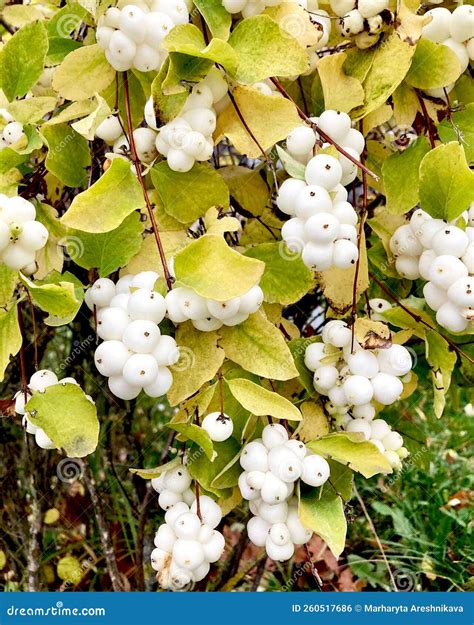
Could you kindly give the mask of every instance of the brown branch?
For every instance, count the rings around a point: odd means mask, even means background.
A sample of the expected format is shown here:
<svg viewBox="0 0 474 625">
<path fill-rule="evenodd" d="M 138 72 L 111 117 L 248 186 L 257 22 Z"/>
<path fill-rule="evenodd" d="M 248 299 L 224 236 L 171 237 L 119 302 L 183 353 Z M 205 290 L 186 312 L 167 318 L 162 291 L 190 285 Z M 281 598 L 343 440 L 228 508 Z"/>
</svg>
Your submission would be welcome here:
<svg viewBox="0 0 474 625">
<path fill-rule="evenodd" d="M 32 299 L 29 290 L 27 290 L 27 295 L 29 303 L 32 322 L 33 337 L 34 353 L 34 365 L 35 371 L 38 370 L 39 361 L 38 356 L 38 351 L 37 332 L 35 311 Z"/>
<path fill-rule="evenodd" d="M 415 89 L 416 94 L 420 105 L 422 110 L 425 126 L 428 132 L 430 144 L 432 149 L 436 148 L 435 141 L 435 137 L 430 117 L 427 110 L 422 94 L 420 93 L 418 89 Z"/>
<path fill-rule="evenodd" d="M 156 220 L 144 181 L 141 168 L 141 163 L 137 153 L 133 135 L 133 128 L 130 103 L 130 99 L 128 79 L 128 74 L 124 71 L 123 76 L 125 107 L 127 120 L 128 134 L 128 139 L 130 147 L 132 159 L 134 164 L 138 180 L 142 189 L 143 194 L 157 246 L 168 290 L 172 290 L 173 280 L 168 267 L 164 250 L 160 236 Z"/>
<path fill-rule="evenodd" d="M 364 172 L 372 177 L 378 182 L 379 177 L 362 163 L 356 159 L 337 143 L 328 135 L 320 129 L 318 125 L 310 119 L 302 109 L 296 104 L 292 98 L 276 78 L 269 78 L 283 96 L 294 104 L 300 117 L 309 125 L 328 143 L 334 146 L 338 152 L 344 156 Z"/>
<path fill-rule="evenodd" d="M 353 488 L 362 510 L 377 543 L 378 547 L 380 551 L 389 575 L 393 591 L 398 592 L 399 590 L 397 586 L 389 563 L 382 544 L 378 535 L 376 529 L 370 516 L 368 512 L 364 502 L 359 493 L 355 484 L 354 484 Z"/>
<path fill-rule="evenodd" d="M 420 323 L 429 329 L 438 333 L 458 354 L 467 359 L 470 364 L 474 364 L 474 359 L 472 358 L 447 336 L 428 323 L 420 316 L 413 312 L 399 300 L 397 296 L 387 287 L 381 282 L 370 272 L 369 273 L 370 278 L 382 289 L 382 291 L 386 294 L 403 310 L 413 318 L 418 323 Z"/>
<path fill-rule="evenodd" d="M 304 546 L 308 562 L 310 566 L 312 575 L 316 583 L 317 587 L 319 591 L 322 591 L 323 585 L 323 584 L 322 580 L 312 559 L 312 556 L 309 550 L 307 543 Z"/>
</svg>

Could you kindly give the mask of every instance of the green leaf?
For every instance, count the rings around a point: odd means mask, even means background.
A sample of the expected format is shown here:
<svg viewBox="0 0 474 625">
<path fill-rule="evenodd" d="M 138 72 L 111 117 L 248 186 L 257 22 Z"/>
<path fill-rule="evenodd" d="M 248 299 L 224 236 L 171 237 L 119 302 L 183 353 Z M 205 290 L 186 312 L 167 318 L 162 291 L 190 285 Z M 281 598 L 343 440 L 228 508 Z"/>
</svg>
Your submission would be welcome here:
<svg viewBox="0 0 474 625">
<path fill-rule="evenodd" d="M 183 435 L 186 439 L 194 442 L 202 448 L 208 459 L 212 461 L 215 456 L 214 453 L 213 443 L 207 431 L 197 425 L 182 423 L 170 423 L 166 426 Z"/>
<path fill-rule="evenodd" d="M 189 455 L 188 468 L 191 476 L 198 481 L 203 488 L 219 496 L 219 490 L 237 485 L 240 472 L 240 468 L 237 461 L 240 454 L 241 448 L 234 438 L 230 438 L 224 442 L 214 444 L 215 459 L 210 462 L 206 455 L 197 451 L 192 450 Z"/>
<path fill-rule="evenodd" d="M 216 332 L 198 332 L 191 323 L 187 322 L 179 325 L 175 336 L 180 352 L 180 358 L 177 364 L 172 367 L 173 384 L 168 394 L 169 403 L 174 406 L 195 393 L 207 382 L 213 379 L 224 360 L 224 351 L 218 345 L 218 336 Z"/>
<path fill-rule="evenodd" d="M 307 54 L 302 46 L 269 17 L 265 15 L 257 15 L 241 21 L 233 31 L 229 40 L 230 44 L 238 54 L 239 62 L 235 78 L 240 83 L 249 85 L 273 76 L 287 77 L 301 75 L 307 68 Z"/>
<path fill-rule="evenodd" d="M 65 6 L 55 13 L 48 23 L 48 32 L 51 37 L 69 38 L 74 31 L 78 31 L 83 21 L 87 19 L 87 12 L 78 2 L 69 1 L 66 6 Z"/>
<path fill-rule="evenodd" d="M 180 285 L 191 288 L 203 297 L 219 301 L 225 301 L 244 294 L 259 282 L 264 270 L 264 264 L 260 261 L 248 258 L 229 247 L 222 236 L 207 234 L 194 241 L 176 254 L 174 264 L 176 278 Z"/>
<path fill-rule="evenodd" d="M 145 469 L 133 468 L 129 468 L 129 470 L 132 474 L 136 474 L 143 479 L 150 480 L 154 478 L 159 477 L 161 474 L 171 470 L 181 465 L 182 464 L 182 460 L 180 456 L 177 456 L 168 462 L 155 468 Z"/>
<path fill-rule="evenodd" d="M 69 100 L 83 100 L 91 97 L 107 88 L 114 79 L 115 71 L 107 61 L 103 49 L 97 44 L 76 49 L 68 55 L 54 73 L 52 87 L 62 97 Z"/>
<path fill-rule="evenodd" d="M 467 105 L 464 109 L 452 113 L 451 120 L 445 119 L 438 127 L 438 133 L 442 141 L 446 143 L 453 141 L 459 141 L 463 147 L 465 151 L 467 161 L 471 164 L 474 162 L 474 102 Z"/>
<path fill-rule="evenodd" d="M 42 132 L 44 137 L 48 144 L 48 152 L 45 163 L 47 169 L 68 187 L 82 187 L 86 185 L 88 180 L 88 174 L 87 169 L 91 164 L 91 158 L 87 141 L 73 129 L 66 124 L 59 124 L 51 126 L 44 126 Z"/>
<path fill-rule="evenodd" d="M 78 230 L 70 230 L 64 240 L 68 254 L 76 264 L 86 269 L 97 268 L 101 277 L 107 276 L 121 267 L 125 266 L 140 249 L 143 240 L 142 236 L 144 225 L 138 212 L 134 212 L 126 218 L 118 228 L 109 232 L 92 234 L 82 232 Z"/>
<path fill-rule="evenodd" d="M 188 97 L 188 93 L 186 90 L 177 94 L 165 95 L 163 92 L 163 83 L 169 70 L 170 62 L 168 57 L 167 59 L 154 79 L 151 88 L 151 92 L 157 124 L 155 125 L 158 127 L 176 118 L 184 105 Z"/>
<path fill-rule="evenodd" d="M 330 434 L 306 444 L 310 449 L 316 453 L 326 455 L 338 462 L 344 464 L 348 464 L 350 468 L 362 474 L 364 477 L 369 478 L 379 473 L 392 473 L 392 469 L 389 463 L 384 456 L 373 443 L 361 440 L 359 435 L 339 432 Z"/>
<path fill-rule="evenodd" d="M 0 381 L 3 381 L 5 371 L 10 361 L 10 356 L 15 356 L 20 350 L 22 343 L 22 337 L 18 321 L 17 312 L 17 307 L 16 305 L 8 310 L 0 309 Z"/>
<path fill-rule="evenodd" d="M 329 459 L 328 462 L 330 466 L 330 478 L 323 486 L 323 490 L 329 490 L 336 493 L 341 496 L 344 501 L 348 501 L 352 498 L 353 474 L 352 470 L 348 467 L 333 460 Z"/>
<path fill-rule="evenodd" d="M 87 190 L 75 197 L 68 210 L 61 219 L 62 223 L 67 226 L 91 233 L 102 233 L 111 231 L 118 227 L 127 216 L 144 205 L 142 190 L 136 177 L 130 168 L 130 163 L 122 159 L 113 159 L 111 166 L 99 180 Z"/>
<path fill-rule="evenodd" d="M 413 87 L 420 89 L 442 88 L 456 81 L 461 73 L 461 66 L 459 60 L 450 48 L 440 43 L 435 43 L 423 37 L 417 44 L 415 53 L 413 57 L 412 63 L 406 77 L 406 82 Z"/>
<path fill-rule="evenodd" d="M 347 530 L 347 525 L 344 513 L 344 507 L 342 499 L 336 493 L 324 490 L 319 498 L 316 489 L 306 490 L 301 495 L 299 510 L 299 516 L 301 521 L 304 526 L 310 529 L 324 540 L 335 557 L 338 558 L 344 550 Z"/>
<path fill-rule="evenodd" d="M 347 56 L 343 51 L 339 53 L 328 55 L 320 59 L 317 66 L 317 70 L 321 82 L 324 98 L 325 108 L 344 112 L 348 112 L 364 103 L 364 90 L 360 81 L 356 78 L 345 74 L 343 66 Z"/>
<path fill-rule="evenodd" d="M 452 142 L 437 147 L 429 152 L 423 159 L 420 166 L 420 199 L 421 207 L 433 217 L 450 221 L 458 217 L 467 209 L 474 200 L 474 172 L 470 171 L 463 149 L 458 143 Z"/>
<path fill-rule="evenodd" d="M 95 132 L 98 126 L 111 114 L 111 110 L 105 99 L 100 96 L 96 96 L 96 102 L 97 100 L 96 108 L 87 116 L 71 124 L 73 129 L 88 141 L 93 141 L 95 137 Z"/>
<path fill-rule="evenodd" d="M 49 96 L 38 96 L 12 102 L 7 109 L 9 113 L 13 116 L 15 120 L 20 122 L 23 124 L 33 123 L 42 119 L 46 114 L 54 109 L 57 103 L 57 99 Z"/>
<path fill-rule="evenodd" d="M 246 167 L 234 165 L 219 168 L 218 172 L 224 179 L 229 189 L 232 200 L 232 204 L 239 213 L 249 213 L 249 215 L 260 216 L 265 209 L 269 201 L 270 193 L 269 187 L 263 177 L 261 168 L 251 170 Z"/>
<path fill-rule="evenodd" d="M 285 170 L 291 177 L 296 178 L 300 180 L 305 180 L 305 174 L 306 166 L 302 163 L 298 161 L 294 158 L 287 152 L 277 145 L 276 147 L 278 155 Z"/>
<path fill-rule="evenodd" d="M 261 287 L 265 296 L 265 301 L 285 305 L 293 304 L 301 299 L 306 294 L 315 288 L 315 282 L 312 272 L 304 264 L 299 255 L 285 256 L 285 248 L 282 242 L 275 243 L 266 243 L 250 248 L 245 255 L 260 260 L 265 263 L 265 270 L 260 282 Z"/>
<path fill-rule="evenodd" d="M 13 296 L 18 279 L 18 272 L 9 268 L 5 264 L 1 263 L 0 266 L 0 307 L 3 308 L 9 303 Z"/>
<path fill-rule="evenodd" d="M 225 208 L 229 206 L 229 191 L 225 183 L 216 171 L 207 165 L 196 163 L 188 173 L 183 173 L 172 171 L 165 160 L 153 167 L 151 171 L 152 182 L 156 190 L 166 212 L 183 224 L 190 224 L 200 217 L 204 216 L 208 209 L 214 206 Z"/>
<path fill-rule="evenodd" d="M 417 205 L 419 201 L 419 170 L 421 162 L 424 157 L 430 150 L 430 146 L 428 140 L 424 137 L 419 137 L 411 146 L 402 152 L 394 153 L 385 160 L 382 167 L 383 180 L 387 201 L 387 210 L 393 214 L 404 214 Z"/>
<path fill-rule="evenodd" d="M 373 53 L 369 53 L 365 56 L 373 54 L 367 74 L 363 83 L 365 94 L 365 104 L 361 107 L 354 110 L 353 114 L 356 119 L 361 119 L 385 103 L 405 77 L 410 66 L 415 50 L 415 46 L 401 40 L 397 33 L 393 31 Z"/>
<path fill-rule="evenodd" d="M 4 147 L 4 148 L 0 150 L 0 174 L 6 173 L 20 164 L 27 158 L 14 150 L 8 147 Z"/>
<path fill-rule="evenodd" d="M 26 407 L 29 418 L 34 425 L 41 428 L 59 449 L 63 449 L 69 457 L 84 457 L 92 453 L 96 448 L 98 443 L 99 429 L 96 407 L 86 396 L 80 387 L 74 384 L 58 384 L 47 388 L 44 392 L 33 394 Z"/>
<path fill-rule="evenodd" d="M 63 319 L 66 324 L 75 316 L 81 305 L 83 300 L 82 293 L 79 297 L 78 279 L 68 273 L 62 274 L 54 272 L 46 279 L 41 281 L 37 280 L 33 281 L 22 275 L 21 280 L 28 290 L 34 303 L 52 317 L 54 321 L 52 325 L 60 325 L 56 322 Z M 44 321 L 49 326 L 49 318 Z"/>
<path fill-rule="evenodd" d="M 43 22 L 37 21 L 24 26 L 13 35 L 3 46 L 0 50 L 0 87 L 9 101 L 17 97 L 23 97 L 38 80 L 43 70 L 48 44 L 47 34 Z"/>
<path fill-rule="evenodd" d="M 300 421 L 302 418 L 300 411 L 288 400 L 277 393 L 268 390 L 250 380 L 239 378 L 226 381 L 232 394 L 242 407 L 251 413 L 256 416 L 271 416 L 280 419 L 284 419 L 292 421 Z"/>
<path fill-rule="evenodd" d="M 280 331 L 259 311 L 249 317 L 247 321 L 234 327 L 223 327 L 219 330 L 221 337 L 220 346 L 224 349 L 226 357 L 240 365 L 246 370 L 260 376 L 277 380 L 286 380 L 294 378 L 298 375 L 291 353 Z"/>
<path fill-rule="evenodd" d="M 57 565 L 57 574 L 60 579 L 71 584 L 75 585 L 79 584 L 84 574 L 84 570 L 77 558 L 71 556 L 67 556 L 60 559 Z"/>
<path fill-rule="evenodd" d="M 447 394 L 451 383 L 451 379 L 457 359 L 456 353 L 452 351 L 448 343 L 439 333 L 434 330 L 428 330 L 426 333 L 426 358 L 431 368 L 430 375 L 433 384 L 434 398 L 434 411 L 437 418 L 441 417 L 445 407 Z"/>
<path fill-rule="evenodd" d="M 277 142 L 285 139 L 294 128 L 302 124 L 293 101 L 273 95 L 264 95 L 259 90 L 249 87 L 236 87 L 233 91 L 233 97 L 241 115 L 245 120 L 247 128 L 243 124 L 233 104 L 229 105 L 218 118 L 217 128 L 214 135 L 217 141 L 225 135 L 239 152 L 251 158 L 258 158 L 262 153 L 261 148 L 266 151 L 272 148 Z"/>
<path fill-rule="evenodd" d="M 48 53 L 46 59 L 46 64 L 56 65 L 60 64 L 67 56 L 69 54 L 75 50 L 83 47 L 83 43 L 71 39 L 67 39 L 60 37 L 49 37 L 49 44 Z"/>
<path fill-rule="evenodd" d="M 289 346 L 291 352 L 297 369 L 299 373 L 299 377 L 302 384 L 310 394 L 314 394 L 313 373 L 306 368 L 304 362 L 304 358 L 307 347 L 314 342 L 318 342 L 319 339 L 313 338 L 301 338 L 290 341 Z"/>
<path fill-rule="evenodd" d="M 410 522 L 401 509 L 392 505 L 388 505 L 380 501 L 375 501 L 372 505 L 373 509 L 378 513 L 384 516 L 388 516 L 392 518 L 395 532 L 401 536 L 409 537 L 413 536 L 415 530 Z"/>
<path fill-rule="evenodd" d="M 232 17 L 224 7 L 221 0 L 196 0 L 193 2 L 205 20 L 212 34 L 212 36 L 226 41 L 229 38 L 232 21 Z"/>
</svg>

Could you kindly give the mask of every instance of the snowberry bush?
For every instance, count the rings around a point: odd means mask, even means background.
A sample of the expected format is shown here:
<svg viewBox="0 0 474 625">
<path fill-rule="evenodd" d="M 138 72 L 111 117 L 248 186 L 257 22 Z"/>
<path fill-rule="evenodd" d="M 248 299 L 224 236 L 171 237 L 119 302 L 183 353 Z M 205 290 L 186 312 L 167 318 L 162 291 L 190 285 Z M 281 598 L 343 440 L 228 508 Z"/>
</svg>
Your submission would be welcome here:
<svg viewBox="0 0 474 625">
<path fill-rule="evenodd" d="M 433 417 L 441 418 L 446 405 L 454 412 L 450 385 L 468 389 L 473 377 L 474 283 L 474 155 L 472 143 L 473 6 L 399 5 L 382 0 L 283 1 L 277 0 L 138 0 L 110 5 L 73 1 L 62 7 L 27 3 L 4 6 L 0 30 L 0 372 L 4 383 L 2 407 L 11 440 L 34 436 L 45 464 L 76 459 L 100 521 L 102 550 L 113 589 L 124 588 L 105 519 L 125 527 L 126 543 L 136 546 L 134 579 L 141 590 L 156 581 L 165 590 L 217 588 L 233 565 L 234 536 L 240 532 L 273 561 L 305 560 L 308 542 L 318 535 L 337 558 L 343 557 L 347 524 L 345 515 L 355 479 L 386 486 L 409 461 L 417 463 L 417 440 L 409 433 L 421 416 L 420 399 L 432 394 Z M 94 476 L 109 476 L 116 466 L 134 472 L 119 484 L 127 495 L 126 524 L 112 505 L 101 511 Z M 133 457 L 121 442 L 133 438 Z"/>
</svg>

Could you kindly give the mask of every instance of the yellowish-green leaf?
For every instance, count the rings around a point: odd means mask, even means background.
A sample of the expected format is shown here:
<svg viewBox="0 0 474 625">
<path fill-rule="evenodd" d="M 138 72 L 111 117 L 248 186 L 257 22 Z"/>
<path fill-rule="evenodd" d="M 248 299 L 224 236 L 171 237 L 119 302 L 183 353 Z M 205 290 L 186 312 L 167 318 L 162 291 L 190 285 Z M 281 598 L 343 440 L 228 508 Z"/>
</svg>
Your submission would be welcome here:
<svg viewBox="0 0 474 625">
<path fill-rule="evenodd" d="M 434 411 L 437 418 L 441 418 L 446 402 L 446 394 L 448 393 L 451 382 L 451 378 L 457 359 L 456 353 L 452 350 L 447 342 L 439 333 L 434 330 L 428 330 L 426 333 L 426 357 L 431 369 L 430 374 L 433 385 L 434 395 Z"/>
<path fill-rule="evenodd" d="M 101 96 L 97 95 L 96 98 L 97 103 L 95 109 L 86 117 L 78 121 L 71 124 L 72 127 L 76 132 L 89 141 L 94 140 L 97 127 L 110 115 L 111 110 L 106 101 Z"/>
<path fill-rule="evenodd" d="M 248 411 L 256 416 L 271 416 L 278 419 L 283 419 L 293 421 L 300 421 L 302 418 L 300 411 L 288 400 L 277 393 L 268 390 L 250 380 L 241 378 L 226 380 L 232 394 L 239 403 Z"/>
<path fill-rule="evenodd" d="M 268 321 L 263 313 L 260 311 L 250 316 L 248 320 L 234 327 L 222 327 L 220 331 L 221 339 L 219 343 L 224 350 L 226 357 L 240 365 L 246 370 L 264 377 L 279 380 L 286 380 L 294 378 L 298 375 L 290 350 L 281 333 L 273 324 Z"/>
<path fill-rule="evenodd" d="M 382 168 L 384 187 L 386 192 L 387 204 L 387 210 L 393 214 L 404 214 L 417 205 L 419 201 L 419 171 L 421 162 L 426 154 L 430 151 L 430 146 L 426 137 L 419 137 L 412 145 L 402 152 L 397 152 L 388 157 L 384 162 Z"/>
<path fill-rule="evenodd" d="M 224 360 L 224 350 L 218 346 L 218 336 L 216 332 L 201 332 L 195 329 L 191 323 L 179 324 L 176 334 L 176 339 L 180 352 L 180 358 L 177 364 L 172 367 L 173 384 L 168 394 L 168 399 L 171 405 L 176 405 L 198 391 L 203 385 L 214 377 Z"/>
<path fill-rule="evenodd" d="M 65 582 L 75 585 L 79 584 L 82 579 L 83 575 L 83 570 L 79 561 L 75 557 L 67 556 L 60 559 L 57 566 L 57 573 L 59 578 Z"/>
<path fill-rule="evenodd" d="M 209 460 L 213 460 L 215 456 L 212 441 L 207 431 L 197 425 L 185 423 L 170 423 L 166 425 L 180 434 L 186 439 L 194 442 L 201 447 Z"/>
<path fill-rule="evenodd" d="M 13 296 L 16 285 L 18 281 L 18 272 L 11 269 L 4 264 L 2 262 L 0 265 L 0 307 L 3 308 L 10 303 Z"/>
<path fill-rule="evenodd" d="M 154 468 L 147 469 L 131 468 L 129 470 L 132 474 L 136 474 L 143 479 L 150 480 L 160 476 L 161 474 L 171 470 L 181 465 L 182 464 L 182 460 L 180 456 L 176 456 L 174 459 L 158 467 Z"/>
<path fill-rule="evenodd" d="M 433 217 L 450 221 L 457 218 L 467 209 L 474 200 L 474 173 L 469 169 L 463 148 L 456 141 L 437 147 L 429 152 L 423 159 L 420 166 L 420 199 L 421 207 Z"/>
<path fill-rule="evenodd" d="M 3 381 L 5 371 L 10 361 L 10 357 L 16 355 L 20 350 L 22 343 L 22 337 L 18 322 L 17 313 L 17 307 L 16 305 L 8 310 L 0 309 L 0 381 Z"/>
<path fill-rule="evenodd" d="M 307 68 L 307 54 L 305 50 L 296 40 L 291 37 L 274 21 L 268 15 L 257 15 L 241 21 L 233 31 L 229 41 L 231 45 L 238 54 L 239 60 L 236 76 L 236 80 L 243 84 L 252 84 L 273 76 L 288 77 L 302 74 Z"/>
<path fill-rule="evenodd" d="M 57 98 L 46 96 L 40 96 L 38 97 L 33 97 L 22 100 L 16 100 L 9 105 L 7 111 L 13 116 L 15 120 L 23 124 L 32 123 L 39 121 L 48 113 L 54 109 L 57 103 Z"/>
<path fill-rule="evenodd" d="M 53 525 L 58 521 L 60 517 L 60 513 L 58 509 L 54 508 L 51 508 L 46 511 L 44 515 L 43 522 L 47 525 Z"/>
<path fill-rule="evenodd" d="M 317 490 L 312 489 L 303 491 L 300 499 L 299 510 L 299 516 L 303 525 L 311 530 L 324 540 L 335 557 L 338 558 L 344 550 L 346 538 L 347 525 L 344 513 L 344 507 L 342 499 L 335 493 L 324 489 L 319 498 Z"/>
<path fill-rule="evenodd" d="M 217 141 L 225 135 L 240 153 L 255 159 L 261 155 L 260 145 L 264 151 L 271 148 L 278 142 L 284 140 L 293 129 L 301 124 L 295 105 L 286 99 L 271 95 L 264 95 L 259 90 L 247 87 L 236 87 L 233 92 L 236 104 L 249 129 L 246 129 L 232 104 L 230 104 L 218 118 L 218 122 L 215 135 Z"/>
<path fill-rule="evenodd" d="M 163 271 L 160 256 L 157 247 L 156 241 L 153 235 L 148 235 L 143 242 L 139 251 L 130 261 L 126 267 L 126 273 L 136 274 L 145 271 L 153 270 L 163 275 Z M 179 250 L 183 248 L 189 240 L 184 231 L 164 231 L 159 234 L 168 264 Z"/>
<path fill-rule="evenodd" d="M 223 237 L 209 234 L 199 238 L 179 252 L 175 258 L 174 266 L 177 280 L 181 285 L 189 287 L 203 297 L 219 301 L 225 301 L 244 294 L 259 282 L 264 270 L 264 262 L 246 257 L 229 247 Z"/>
<path fill-rule="evenodd" d="M 53 82 L 53 87 L 61 97 L 70 100 L 84 100 L 106 89 L 115 78 L 115 71 L 107 61 L 103 50 L 97 43 L 77 49 L 69 54 L 54 73 Z"/>
<path fill-rule="evenodd" d="M 347 57 L 343 51 L 335 54 L 325 56 L 318 62 L 317 69 L 320 78 L 324 96 L 324 100 L 326 109 L 338 110 L 344 112 L 348 112 L 364 103 L 364 90 L 360 81 L 356 78 L 346 75 L 343 68 L 344 63 Z"/>
<path fill-rule="evenodd" d="M 183 224 L 190 224 L 206 213 L 209 208 L 214 207 L 227 208 L 229 204 L 229 191 L 226 184 L 215 170 L 207 165 L 196 163 L 189 172 L 182 173 L 171 170 L 166 161 L 163 161 L 151 169 L 151 177 L 158 195 L 167 214 L 173 217 Z"/>
<path fill-rule="evenodd" d="M 265 270 L 261 279 L 260 284 L 265 296 L 265 302 L 288 305 L 298 301 L 315 287 L 315 282 L 312 272 L 303 263 L 300 256 L 296 255 L 286 254 L 286 249 L 281 241 L 273 243 L 264 243 L 251 248 L 246 252 L 246 256 L 260 260 L 265 263 Z"/>
<path fill-rule="evenodd" d="M 0 550 L 0 570 L 3 570 L 4 566 L 5 567 L 7 560 L 5 553 L 3 550 Z"/>
<path fill-rule="evenodd" d="M 96 408 L 77 384 L 59 384 L 48 388 L 43 392 L 33 394 L 27 405 L 28 416 L 32 423 L 44 430 L 46 434 L 59 449 L 63 449 L 69 457 L 84 457 L 92 453 L 96 448 L 98 443 L 99 425 Z"/>
<path fill-rule="evenodd" d="M 24 25 L 11 38 L 6 41 L 0 50 L 0 88 L 10 102 L 17 97 L 23 97 L 37 81 L 43 71 L 44 63 L 48 46 L 48 37 L 42 20 Z"/>
<path fill-rule="evenodd" d="M 322 36 L 322 31 L 315 27 L 311 19 L 310 13 L 297 3 L 293 2 L 283 2 L 276 6 L 268 6 L 264 13 L 273 19 L 288 36 L 295 39 L 303 48 L 308 48 L 317 44 L 320 40 Z"/>
<path fill-rule="evenodd" d="M 84 192 L 76 196 L 61 221 L 66 226 L 87 232 L 96 233 L 108 232 L 118 227 L 129 214 L 144 205 L 144 200 L 141 188 L 136 176 L 132 173 L 129 162 L 122 159 L 114 159 L 111 166 L 97 182 Z"/>
<path fill-rule="evenodd" d="M 363 440 L 359 434 L 354 434 L 337 432 L 307 443 L 308 447 L 316 453 L 326 455 L 340 463 L 348 465 L 354 470 L 362 474 L 364 477 L 369 478 L 379 473 L 391 473 L 392 469 L 389 463 L 385 457 L 373 443 Z"/>
<path fill-rule="evenodd" d="M 246 213 L 256 216 L 260 216 L 266 207 L 269 200 L 270 192 L 269 188 L 263 177 L 260 168 L 250 170 L 246 167 L 233 165 L 220 168 L 218 171 L 228 186 L 232 200 L 232 204 L 239 213 Z"/>
<path fill-rule="evenodd" d="M 392 97 L 394 118 L 399 125 L 411 126 L 415 119 L 419 105 L 418 99 L 415 91 L 406 82 L 402 82 L 393 94 Z"/>
<path fill-rule="evenodd" d="M 229 38 L 232 21 L 231 15 L 224 7 L 221 0 L 194 0 L 194 4 L 204 18 L 213 36 L 225 41 Z"/>
<path fill-rule="evenodd" d="M 71 127 L 66 124 L 57 124 L 50 126 L 44 126 L 42 133 L 48 145 L 48 152 L 45 163 L 47 170 L 53 174 L 68 187 L 82 187 L 86 185 L 88 181 L 88 174 L 87 169 L 91 164 L 91 158 L 87 141 Z"/>
<path fill-rule="evenodd" d="M 414 88 L 423 89 L 439 88 L 444 87 L 456 81 L 461 73 L 461 66 L 457 57 L 450 48 L 442 44 L 433 42 L 428 39 L 424 38 L 418 42 L 411 66 L 406 78 L 407 83 Z"/>
<path fill-rule="evenodd" d="M 78 298 L 76 290 L 77 284 L 66 279 L 70 274 L 66 274 L 63 280 L 60 274 L 53 275 L 42 281 L 33 281 L 23 275 L 21 279 L 28 290 L 35 304 L 53 317 L 60 319 L 68 319 L 76 314 L 82 302 L 82 298 Z"/>
<path fill-rule="evenodd" d="M 472 165 L 474 162 L 474 103 L 471 103 L 461 110 L 453 112 L 451 116 L 451 120 L 445 119 L 438 127 L 438 133 L 443 142 L 460 141 L 461 144 L 465 151 L 467 161 Z"/>
<path fill-rule="evenodd" d="M 227 232 L 238 232 L 241 228 L 240 222 L 237 218 L 219 214 L 218 208 L 210 208 L 204 217 L 204 221 L 207 233 L 215 235 L 222 235 Z"/>
</svg>

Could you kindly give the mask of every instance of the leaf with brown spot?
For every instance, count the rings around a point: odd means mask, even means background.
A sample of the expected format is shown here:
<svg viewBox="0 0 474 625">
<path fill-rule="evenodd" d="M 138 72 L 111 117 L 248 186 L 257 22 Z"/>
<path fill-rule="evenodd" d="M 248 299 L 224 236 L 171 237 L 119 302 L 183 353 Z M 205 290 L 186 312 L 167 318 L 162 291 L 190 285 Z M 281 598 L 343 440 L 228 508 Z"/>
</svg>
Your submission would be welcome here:
<svg viewBox="0 0 474 625">
<path fill-rule="evenodd" d="M 355 337 L 364 349 L 384 349 L 389 348 L 392 344 L 390 328 L 383 322 L 368 320 L 370 319 L 358 318 L 355 323 Z"/>
</svg>

